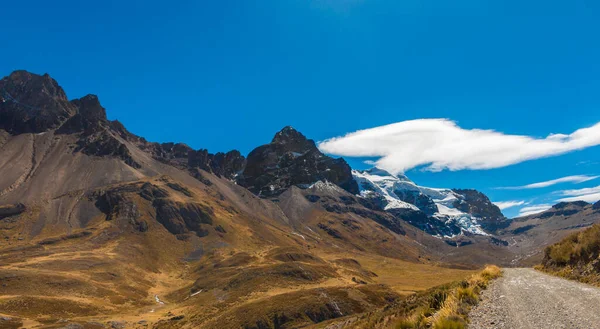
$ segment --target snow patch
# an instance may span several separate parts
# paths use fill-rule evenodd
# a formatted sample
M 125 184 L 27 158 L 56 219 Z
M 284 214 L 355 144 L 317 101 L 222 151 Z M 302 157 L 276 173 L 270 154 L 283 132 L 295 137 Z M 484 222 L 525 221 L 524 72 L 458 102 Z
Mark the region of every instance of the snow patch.
M 326 180 L 324 181 L 320 180 L 308 186 L 307 189 L 312 189 L 321 192 L 328 192 L 345 193 L 345 191 L 335 184 L 332 183 Z
M 305 236 L 301 234 L 296 232 L 293 232 L 291 233 L 300 237 L 305 240 L 306 240 Z

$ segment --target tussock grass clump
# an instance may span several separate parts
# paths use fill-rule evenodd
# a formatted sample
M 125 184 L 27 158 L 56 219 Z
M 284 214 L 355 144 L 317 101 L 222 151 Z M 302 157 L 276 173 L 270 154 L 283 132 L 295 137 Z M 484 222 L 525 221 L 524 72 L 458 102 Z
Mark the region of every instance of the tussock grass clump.
M 466 328 L 466 324 L 465 320 L 460 317 L 455 316 L 447 318 L 441 319 L 436 322 L 434 326 L 435 329 L 462 329 Z
M 472 305 L 476 305 L 478 302 L 478 295 L 479 289 L 476 287 L 468 287 L 464 288 L 462 287 L 457 289 L 457 294 L 459 301 Z
M 409 320 L 401 320 L 396 324 L 395 329 L 407 329 L 418 328 L 416 322 Z

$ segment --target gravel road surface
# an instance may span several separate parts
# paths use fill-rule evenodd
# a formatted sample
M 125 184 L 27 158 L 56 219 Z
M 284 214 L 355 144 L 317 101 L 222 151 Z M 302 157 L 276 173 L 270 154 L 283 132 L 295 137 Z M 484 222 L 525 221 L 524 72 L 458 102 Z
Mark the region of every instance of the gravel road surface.
M 552 328 L 586 328 L 600 328 L 600 289 L 580 283 L 544 274 L 529 268 L 510 268 L 504 270 L 503 277 L 495 281 L 482 294 L 482 301 L 470 313 L 470 329 L 491 328 L 508 328 L 512 329 L 541 328 L 545 329 Z

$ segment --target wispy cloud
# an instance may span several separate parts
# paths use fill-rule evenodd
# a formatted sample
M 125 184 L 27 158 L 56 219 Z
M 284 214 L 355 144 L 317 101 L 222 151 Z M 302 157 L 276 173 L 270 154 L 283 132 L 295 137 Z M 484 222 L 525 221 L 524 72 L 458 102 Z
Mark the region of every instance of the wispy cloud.
M 561 202 L 565 202 L 584 201 L 590 203 L 594 203 L 600 200 L 600 193 L 592 193 L 594 194 L 582 195 L 583 196 L 568 197 L 562 198 L 557 201 Z
M 538 205 L 534 205 L 526 207 L 523 207 L 519 212 L 518 217 L 528 216 L 531 215 L 539 213 L 547 210 L 551 208 L 553 206 L 549 204 L 540 204 Z
M 501 201 L 497 202 L 492 202 L 502 210 L 509 208 L 510 208 L 523 205 L 527 203 L 524 201 Z
M 577 163 L 575 164 L 578 166 L 594 166 L 599 164 L 600 163 L 596 161 L 584 160 L 585 161 L 580 161 Z
M 551 186 L 562 183 L 580 183 L 585 182 L 596 179 L 600 176 L 578 175 L 573 175 L 551 180 L 529 184 L 528 185 L 509 187 L 500 187 L 496 189 L 514 190 L 543 188 Z
M 393 173 L 398 173 L 423 165 L 430 171 L 498 168 L 534 159 L 558 155 L 600 144 L 600 123 L 588 128 L 580 129 L 570 134 L 552 134 L 544 138 L 519 135 L 509 135 L 491 130 L 471 129 L 463 129 L 453 121 L 446 119 L 421 119 L 401 122 L 369 129 L 361 130 L 320 142 L 318 147 L 325 153 L 350 157 L 378 157 L 376 165 Z
M 577 189 L 559 191 L 559 193 L 565 197 L 558 200 L 562 202 L 583 201 L 589 202 L 591 203 L 596 202 L 600 200 L 600 186 L 596 186 L 596 187 Z

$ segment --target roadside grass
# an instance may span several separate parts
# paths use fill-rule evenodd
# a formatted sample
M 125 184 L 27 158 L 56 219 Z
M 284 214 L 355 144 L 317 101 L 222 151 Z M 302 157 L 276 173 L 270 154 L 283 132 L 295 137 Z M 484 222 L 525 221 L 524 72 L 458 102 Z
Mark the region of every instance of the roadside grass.
M 501 269 L 494 265 L 488 265 L 483 270 L 472 275 L 465 279 L 437 286 L 405 297 L 381 309 L 363 314 L 353 319 L 345 319 L 343 323 L 335 322 L 328 322 L 313 328 L 326 328 L 329 324 L 342 325 L 335 328 L 351 328 L 370 329 L 374 328 L 397 329 L 419 329 L 423 328 L 446 329 L 459 329 L 466 328 L 468 321 L 467 317 L 471 308 L 479 302 L 479 295 L 489 284 L 493 280 L 503 275 Z
M 480 272 L 472 276 L 465 281 L 461 282 L 459 287 L 452 290 L 444 302 L 441 308 L 432 318 L 433 328 L 438 329 L 461 329 L 466 327 L 468 321 L 467 317 L 469 312 L 472 307 L 478 304 L 479 300 L 479 296 L 482 290 L 486 289 L 491 281 L 501 276 L 502 272 L 500 268 L 494 265 L 488 265 Z
M 534 266 L 535 269 L 549 274 L 598 286 L 600 286 L 600 264 L 599 260 L 600 252 L 600 225 L 595 225 L 588 229 L 572 234 L 559 242 L 546 248 L 544 258 L 541 264 Z
M 478 304 L 481 291 L 487 288 L 491 281 L 501 276 L 502 272 L 500 268 L 494 265 L 488 265 L 482 271 L 475 274 L 465 280 L 459 282 L 449 289 L 445 290 L 443 294 L 434 294 L 433 302 L 423 308 L 418 309 L 413 313 L 404 319 L 398 320 L 395 326 L 396 329 L 421 328 L 448 329 L 461 329 L 466 328 L 468 320 L 468 314 L 471 308 Z

